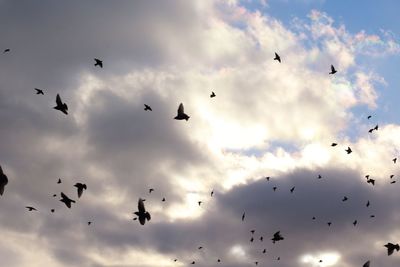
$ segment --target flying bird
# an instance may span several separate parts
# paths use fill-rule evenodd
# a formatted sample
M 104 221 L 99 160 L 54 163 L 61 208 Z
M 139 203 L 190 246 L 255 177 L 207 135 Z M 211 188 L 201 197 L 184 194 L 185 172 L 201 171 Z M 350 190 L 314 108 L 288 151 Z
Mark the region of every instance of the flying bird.
M 66 103 L 63 103 L 58 93 L 56 99 L 56 103 L 57 105 L 53 108 L 60 111 L 67 115 L 68 114 L 67 110 L 68 112 L 68 107 Z
M 151 107 L 149 105 L 145 104 L 144 103 L 145 108 L 143 109 L 146 111 L 152 111 Z
M 366 261 L 368 262 L 364 263 L 363 267 L 370 267 L 370 261 Z
M 150 221 L 151 218 L 150 213 L 145 210 L 145 208 L 143 200 L 140 198 L 139 197 L 138 204 L 138 211 L 133 213 L 138 216 L 140 224 L 143 225 L 145 224 L 147 218 L 147 221 Z
M 388 243 L 385 245 L 383 246 L 387 248 L 387 250 L 388 256 L 392 255 L 394 251 L 394 250 L 399 251 L 400 247 L 399 248 L 399 244 L 393 244 L 389 242 L 390 243 Z
M 36 94 L 39 95 L 39 94 L 44 95 L 44 94 L 43 90 L 37 88 L 33 88 L 36 90 Z
M 212 98 L 216 97 L 215 93 L 213 91 L 210 96 L 210 98 Z
M 242 216 L 242 221 L 244 221 L 245 217 L 245 211 Z
M 356 219 L 353 223 L 354 226 L 356 226 L 358 222 Z
M 76 183 L 74 186 L 77 188 L 78 198 L 80 198 L 83 192 L 83 190 L 87 190 L 87 188 L 86 184 L 80 183 Z
M 37 209 L 31 206 L 26 206 L 25 208 L 29 210 L 27 211 L 37 211 Z
M 349 147 L 345 150 L 347 153 L 348 154 L 352 153 L 352 151 L 350 147 Z
M 9 48 L 8 48 L 4 50 L 3 53 L 3 54 L 11 51 L 10 50 Z
M 57 195 L 58 194 L 53 194 L 53 197 L 56 197 Z
M 93 223 L 90 221 L 88 221 L 87 224 L 90 225 Z
M 180 104 L 177 111 L 177 116 L 173 119 L 180 120 L 184 120 L 188 121 L 188 120 L 190 117 L 186 114 L 184 112 L 184 107 L 182 103 L 180 103 Z
M 332 143 L 331 145 L 332 147 L 337 146 L 337 143 Z
M 268 182 L 270 179 L 269 175 L 268 177 L 265 177 L 265 178 Z
M 371 206 L 370 205 L 370 201 L 368 199 L 366 206 L 367 207 Z
M 329 227 L 331 226 L 332 222 L 329 222 L 327 223 Z
M 164 196 L 162 199 L 162 202 L 165 202 L 166 200 Z
M 373 116 L 370 115 L 366 118 L 369 119 Z
M 293 194 L 295 187 L 292 187 L 290 190 L 291 194 L 292 192 Z
M 260 239 L 261 242 L 263 242 L 263 236 L 261 236 Z
M 378 130 L 378 124 L 372 129 L 377 130 Z
M 368 178 L 367 183 L 371 183 L 374 187 L 375 183 L 375 180 L 373 179 L 369 179 Z
M 5 187 L 8 183 L 8 178 L 4 173 L 1 166 L 0 167 L 0 195 L 3 195 Z
M 333 65 L 331 65 L 331 72 L 328 73 L 330 74 L 335 74 L 337 72 Z
M 318 179 L 322 179 L 322 177 L 319 173 L 318 178 Z
M 344 202 L 348 200 L 348 199 L 345 195 L 342 200 Z
M 252 238 L 251 236 L 250 242 L 253 242 L 254 240 L 253 236 Z
M 275 185 L 273 188 L 273 191 L 276 191 L 277 187 Z
M 253 234 L 255 233 L 255 230 L 253 230 L 249 231 Z
M 64 203 L 68 208 L 71 208 L 71 203 L 76 203 L 74 202 L 76 201 L 71 199 L 62 192 L 61 193 L 61 197 L 60 201 Z
M 398 158 L 394 158 L 392 161 L 394 162 L 394 165 L 396 163 L 397 159 Z
M 51 209 L 51 212 L 54 213 L 55 211 L 55 209 Z
M 199 207 L 202 203 L 202 201 L 198 201 L 198 202 Z
M 390 175 L 390 179 L 391 179 L 395 176 L 393 175 L 394 174 Z
M 149 190 L 149 194 L 151 194 L 154 190 L 155 189 L 151 188 Z
M 59 177 L 57 184 L 61 184 L 62 182 L 60 178 Z
M 265 254 L 266 253 L 266 249 L 263 249 L 262 253 Z
M 280 63 L 281 63 L 281 59 L 279 55 L 275 52 L 275 56 L 274 60 L 276 60 Z
M 211 197 L 213 197 L 214 191 L 213 189 L 210 194 Z
M 103 68 L 103 61 L 99 59 L 95 58 L 94 57 L 95 62 L 94 66 L 100 66 L 98 67 Z
M 273 238 L 271 239 L 273 242 L 274 243 L 281 240 L 284 240 L 283 236 L 280 234 L 280 231 L 276 231 L 278 232 L 274 233 Z

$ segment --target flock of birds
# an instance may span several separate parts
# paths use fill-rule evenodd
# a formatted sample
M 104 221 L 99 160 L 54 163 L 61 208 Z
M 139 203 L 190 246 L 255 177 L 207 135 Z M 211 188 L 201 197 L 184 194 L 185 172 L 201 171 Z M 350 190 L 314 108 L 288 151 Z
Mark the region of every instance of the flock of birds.
M 144 203 L 146 199 L 139 198 L 138 203 L 138 211 L 132 213 L 136 215 L 132 220 L 138 220 L 141 225 L 145 225 L 146 221 L 151 221 L 151 214 L 146 209 Z M 64 102 L 62 100 L 59 94 L 57 94 L 55 102 L 57 103 L 54 109 L 59 111 L 68 116 L 68 105 Z M 3 195 L 5 188 L 8 183 L 8 178 L 0 165 L 0 195 Z M 183 104 L 180 103 L 177 111 L 177 115 L 173 118 L 176 120 L 189 120 L 190 116 L 185 113 Z M 77 202 L 69 197 L 61 191 L 60 195 L 61 199 L 59 200 L 65 204 L 67 208 L 71 208 L 72 204 Z M 383 246 L 387 248 L 387 255 L 392 255 L 394 251 L 400 251 L 399 243 L 394 244 L 394 243 L 389 242 Z M 76 187 L 78 199 L 82 196 L 84 190 L 87 190 L 87 185 L 83 183 L 77 183 L 73 186 Z M 279 230 L 273 234 L 271 240 L 273 244 L 284 239 Z M 95 63 L 93 66 L 103 68 L 103 61 L 97 58 L 94 58 Z M 376 181 L 367 175 L 365 177 L 368 183 L 374 186 Z M 333 75 L 338 72 L 333 65 L 331 65 L 329 74 Z M 43 90 L 38 88 L 34 88 L 37 95 L 43 95 L 45 94 Z M 152 111 L 152 108 L 148 104 L 144 104 L 144 111 Z M 24 207 L 29 211 L 37 211 L 36 207 L 30 206 Z M 276 53 L 273 59 L 281 63 L 281 57 Z M 254 242 L 254 236 L 255 230 L 251 230 L 251 237 L 250 242 Z M 379 127 L 377 125 L 368 131 L 370 132 L 377 131 Z M 345 150 L 347 154 L 352 153 L 352 149 L 348 146 Z M 370 261 L 363 263 L 363 267 L 370 267 Z M 244 211 L 240 220 L 244 221 L 246 215 Z M 12 51 L 8 48 L 3 50 L 3 54 Z M 342 200 L 344 202 L 348 200 L 348 196 L 344 196 Z M 211 92 L 210 98 L 216 97 L 215 93 Z M 290 193 L 294 193 L 295 187 L 291 187 Z M 149 191 L 149 195 L 155 190 L 151 187 Z M 358 221 L 356 219 L 353 223 L 354 227 L 357 225 Z M 333 222 L 329 221 L 326 225 L 331 226 Z M 334 147 L 338 145 L 337 143 L 332 143 L 331 146 Z M 60 184 L 62 183 L 61 179 L 58 179 L 57 183 Z M 273 191 L 277 190 L 277 186 L 273 186 Z M 366 207 L 370 207 L 370 203 L 368 200 Z M 216 262 L 220 263 L 222 259 L 218 258 Z M 213 198 L 214 191 L 212 190 L 210 194 Z M 165 197 L 161 199 L 163 203 L 166 201 Z M 263 249 L 262 253 L 266 254 L 266 249 Z M 268 182 L 271 177 L 265 177 Z M 202 203 L 202 201 L 198 201 L 199 207 Z M 92 221 L 88 221 L 87 224 L 91 225 Z M 258 265 L 259 261 L 255 261 L 254 264 Z M 396 164 L 397 158 L 392 160 Z M 322 179 L 320 173 L 317 178 Z M 263 237 L 261 236 L 259 241 L 263 241 Z M 178 259 L 173 259 L 174 263 L 178 261 Z M 195 264 L 196 262 L 192 260 L 191 264 Z M 395 175 L 390 175 L 391 180 Z M 371 117 L 370 115 L 367 117 L 368 121 Z M 57 194 L 53 194 L 53 198 L 57 196 Z M 51 208 L 51 212 L 55 212 L 55 210 Z M 312 217 L 312 220 L 316 220 L 316 217 Z M 201 245 L 198 249 L 204 249 Z M 375 217 L 374 215 L 370 215 L 371 218 Z M 391 181 L 391 183 L 395 183 L 397 181 Z M 318 261 L 322 264 L 322 259 Z M 280 260 L 279 256 L 276 260 Z

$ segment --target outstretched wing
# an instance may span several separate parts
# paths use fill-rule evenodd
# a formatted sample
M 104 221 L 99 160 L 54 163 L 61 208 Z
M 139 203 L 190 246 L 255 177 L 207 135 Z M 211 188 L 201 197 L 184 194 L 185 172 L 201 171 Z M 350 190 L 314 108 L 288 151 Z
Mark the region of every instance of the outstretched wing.
M 184 112 L 184 107 L 182 103 L 180 103 L 178 110 L 178 115 L 181 114 L 185 113 Z
M 362 266 L 365 267 L 370 267 L 370 261 L 368 261 Z
M 138 205 L 138 209 L 140 213 L 145 213 L 145 209 L 143 200 L 140 198 L 139 197 Z
M 150 221 L 151 220 L 151 216 L 149 212 L 145 212 L 147 213 L 145 215 L 147 220 Z
M 62 106 L 62 102 L 60 97 L 59 94 L 57 94 L 56 101 L 57 106 Z
M 80 198 L 83 192 L 83 188 L 82 187 L 78 187 L 77 191 L 78 193 L 78 198 Z
M 335 72 L 335 69 L 333 65 L 331 65 L 331 71 L 334 72 Z

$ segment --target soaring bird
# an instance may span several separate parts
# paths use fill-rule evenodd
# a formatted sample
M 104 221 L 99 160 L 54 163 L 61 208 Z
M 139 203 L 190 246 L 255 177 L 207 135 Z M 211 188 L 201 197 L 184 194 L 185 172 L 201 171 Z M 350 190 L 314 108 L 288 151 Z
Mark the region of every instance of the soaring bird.
M 391 160 L 395 163 L 393 164 L 395 164 L 397 160 L 397 158 L 395 158 Z
M 210 98 L 212 98 L 216 97 L 216 95 L 213 91 L 210 96 Z
M 244 212 L 241 218 L 242 220 L 243 222 L 245 218 L 245 212 Z
M 278 232 L 274 233 L 273 238 L 271 239 L 273 242 L 274 243 L 281 240 L 285 240 L 284 239 L 280 233 L 280 231 L 276 231 Z
M 291 194 L 292 192 L 293 194 L 295 187 L 292 187 L 290 190 Z
M 335 74 L 337 72 L 333 65 L 331 65 L 331 72 L 328 74 Z
M 389 242 L 390 243 L 388 243 L 385 245 L 383 246 L 387 248 L 387 250 L 388 256 L 392 255 L 394 251 L 395 250 L 399 251 L 400 247 L 399 248 L 399 244 L 393 244 Z
M 264 178 L 268 181 L 270 180 L 270 177 L 268 176 Z
M 3 195 L 5 187 L 8 183 L 8 179 L 6 175 L 4 173 L 1 166 L 0 167 L 0 195 Z
M 274 60 L 276 60 L 280 63 L 281 63 L 281 59 L 279 55 L 275 52 L 275 56 Z
M 139 198 L 138 203 L 138 211 L 133 213 L 138 216 L 140 224 L 143 225 L 145 224 L 147 218 L 147 221 L 150 221 L 151 218 L 150 213 L 145 210 L 143 199 Z
M 36 94 L 39 95 L 39 94 L 44 95 L 44 94 L 43 90 L 37 88 L 33 88 L 36 90 Z
M 345 150 L 347 153 L 348 154 L 352 153 L 352 151 L 350 147 L 349 147 Z
M 31 206 L 26 206 L 25 208 L 29 210 L 27 211 L 37 211 L 37 209 Z
M 329 222 L 327 223 L 329 227 L 332 225 L 332 222 Z
M 4 50 L 3 53 L 3 54 L 11 51 L 10 50 L 9 48 L 8 48 Z
M 94 57 L 95 62 L 94 66 L 100 66 L 98 67 L 103 68 L 103 61 L 99 59 L 95 58 Z
M 373 179 L 367 179 L 367 183 L 371 183 L 374 187 L 375 183 L 375 180 Z
M 177 116 L 173 119 L 180 120 L 184 120 L 188 121 L 188 120 L 190 117 L 186 114 L 184 112 L 184 107 L 182 103 L 180 103 L 180 104 L 177 111 Z
M 372 129 L 377 130 L 378 130 L 378 124 Z
M 80 183 L 76 183 L 74 186 L 77 188 L 78 198 L 80 198 L 83 192 L 83 190 L 87 190 L 87 188 L 86 184 Z
M 332 143 L 331 145 L 332 147 L 337 146 L 337 143 Z
M 62 192 L 61 193 L 61 198 L 63 198 L 59 200 L 64 203 L 68 208 L 71 208 L 71 203 L 76 203 L 74 202 L 76 201 L 71 199 Z
M 60 178 L 59 177 L 57 184 L 61 184 L 62 182 Z
M 145 104 L 144 103 L 145 108 L 143 109 L 146 111 L 152 111 L 151 107 L 149 105 Z
M 60 94 L 57 94 L 56 101 L 57 106 L 56 106 L 53 108 L 62 112 L 67 115 L 68 114 L 67 110 L 68 112 L 68 107 L 66 103 L 63 103 L 59 95 Z
M 345 195 L 342 200 L 344 202 L 348 200 L 348 199 Z
M 368 262 L 364 263 L 363 267 L 370 267 L 370 261 L 366 261 Z
M 93 223 L 90 221 L 88 221 L 87 224 L 90 225 Z

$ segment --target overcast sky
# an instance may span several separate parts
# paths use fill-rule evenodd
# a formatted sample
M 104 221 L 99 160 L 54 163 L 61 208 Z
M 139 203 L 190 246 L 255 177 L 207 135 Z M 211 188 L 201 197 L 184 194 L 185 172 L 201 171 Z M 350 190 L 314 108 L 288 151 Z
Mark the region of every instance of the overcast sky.
M 13 267 L 139 267 L 192 266 L 229 267 L 243 266 L 310 267 L 361 267 L 368 259 L 374 267 L 400 266 L 400 252 L 387 257 L 386 243 L 400 243 L 400 177 L 399 164 L 391 160 L 400 156 L 400 120 L 398 115 L 400 47 L 399 2 L 299 0 L 244 0 L 80 1 L 28 1 L 0 0 L 0 164 L 9 181 L 0 200 L 0 257 L 2 266 Z M 146 198 L 145 205 L 152 217 L 144 226 L 133 220 L 139 198 Z M 54 109 L 57 93 L 68 104 L 68 116 Z M 174 120 L 180 103 L 184 104 L 189 120 Z M 59 199 L 62 191 L 76 201 L 69 210 Z M 78 182 L 86 183 L 87 189 L 79 199 L 74 185 Z M 279 230 L 285 239 L 273 244 L 271 238 Z M 103 68 L 94 65 L 94 57 L 103 60 Z M 337 70 L 337 74 L 329 75 L 331 63 Z M 275 52 L 281 56 L 281 63 L 273 60 Z M 36 95 L 34 88 L 41 88 L 45 95 Z M 38 211 L 28 212 L 25 206 L 34 206 Z M 375 186 L 367 182 L 366 175 L 375 180 Z M 153 111 L 144 111 L 144 104 L 150 105 Z M 353 152 L 349 155 L 345 151 L 349 146 Z M 378 124 L 378 130 L 368 132 Z M 210 98 L 212 90 L 217 96 Z

